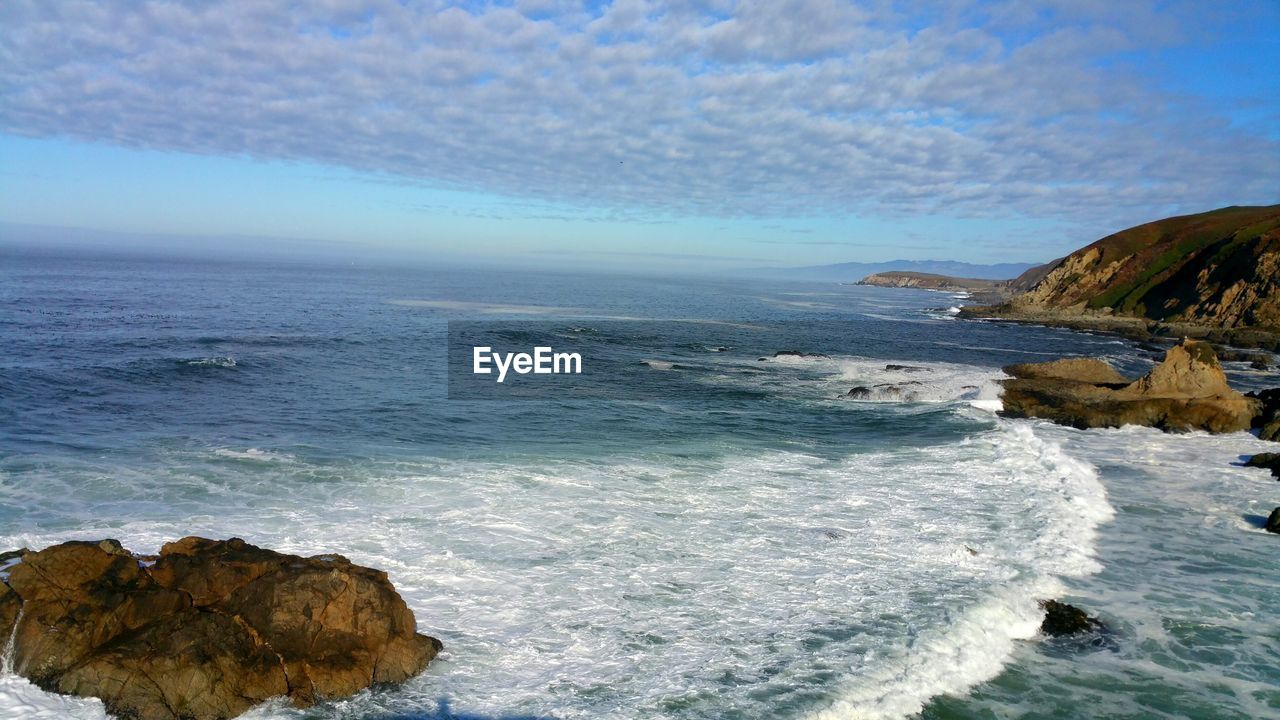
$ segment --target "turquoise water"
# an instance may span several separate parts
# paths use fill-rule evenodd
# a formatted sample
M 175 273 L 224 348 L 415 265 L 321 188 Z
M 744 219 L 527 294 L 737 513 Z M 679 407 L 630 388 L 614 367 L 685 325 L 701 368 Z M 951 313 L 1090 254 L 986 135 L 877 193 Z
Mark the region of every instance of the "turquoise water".
M 300 712 L 274 703 L 250 713 L 257 718 L 555 718 L 1260 717 L 1280 711 L 1277 543 L 1257 525 L 1280 497 L 1267 473 L 1231 464 L 1266 445 L 1247 435 L 1174 437 L 1140 429 L 1082 432 L 994 415 L 1000 365 L 1078 353 L 1107 356 L 1129 373 L 1150 366 L 1150 358 L 1125 341 L 1058 330 L 958 321 L 949 309 L 964 299 L 945 294 L 824 284 L 390 268 L 184 262 L 130 258 L 8 255 L 0 270 L 0 547 L 39 547 L 66 539 L 114 537 L 142 553 L 181 535 L 231 536 L 295 553 L 337 552 L 387 570 L 427 633 L 442 638 L 447 650 L 419 679 Z M 450 400 L 448 322 L 466 321 L 511 343 L 575 344 L 594 376 L 545 378 L 537 399 Z M 1117 632 L 1098 644 L 1037 641 L 1037 599 L 1066 596 L 1104 617 Z M 0 679 L 0 716 L 101 718 L 97 702 L 48 696 L 12 676 Z M 1240 386 L 1272 385 L 1275 378 L 1233 366 Z M 864 400 L 843 397 L 856 386 L 870 388 Z M 823 356 L 773 357 L 781 349 Z

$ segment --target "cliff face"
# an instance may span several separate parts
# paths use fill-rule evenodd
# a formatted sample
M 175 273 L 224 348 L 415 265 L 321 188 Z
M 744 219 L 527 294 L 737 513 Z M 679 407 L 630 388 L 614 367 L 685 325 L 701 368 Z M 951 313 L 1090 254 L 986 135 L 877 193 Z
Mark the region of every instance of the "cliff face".
M 1250 327 L 1280 329 L 1280 205 L 1262 207 L 1231 207 L 1200 214 L 1171 218 L 1142 225 L 1111 235 L 1048 265 L 1032 269 L 1014 282 L 1013 288 L 1026 291 L 1009 302 L 1009 311 L 1071 310 L 1086 314 L 1107 314 L 1225 328 Z

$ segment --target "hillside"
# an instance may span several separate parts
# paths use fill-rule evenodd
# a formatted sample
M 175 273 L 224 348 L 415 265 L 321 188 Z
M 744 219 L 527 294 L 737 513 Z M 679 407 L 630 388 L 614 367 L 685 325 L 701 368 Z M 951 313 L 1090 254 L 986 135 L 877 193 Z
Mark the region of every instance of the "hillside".
M 914 288 L 940 290 L 995 291 L 1009 287 L 1011 281 L 973 278 L 962 278 L 930 273 L 902 271 L 889 271 L 866 276 L 857 284 L 887 287 Z
M 1226 341 L 1247 336 L 1247 343 L 1273 346 L 1280 331 L 1280 205 L 1261 207 L 1229 207 L 1209 212 L 1159 220 L 1107 236 L 1063 258 L 1029 270 L 1010 284 L 1020 294 L 998 306 L 966 308 L 965 314 L 1098 327 L 1111 327 L 1121 322 L 1156 324 L 1148 329 L 1204 336 L 1210 333 Z
M 1280 328 L 1280 205 L 1264 207 L 1231 207 L 1200 214 L 1170 218 L 1132 228 L 1103 238 L 1057 262 L 1040 280 L 1011 302 L 1016 307 L 1078 308 L 1162 321 L 1181 321 L 1217 327 L 1257 327 Z
M 881 262 L 849 262 L 826 265 L 786 268 L 776 268 L 756 270 L 751 273 L 796 280 L 855 282 L 869 275 L 890 272 L 911 272 L 990 280 L 1010 280 L 1032 267 L 1029 263 L 978 264 L 955 261 L 913 260 L 892 260 Z

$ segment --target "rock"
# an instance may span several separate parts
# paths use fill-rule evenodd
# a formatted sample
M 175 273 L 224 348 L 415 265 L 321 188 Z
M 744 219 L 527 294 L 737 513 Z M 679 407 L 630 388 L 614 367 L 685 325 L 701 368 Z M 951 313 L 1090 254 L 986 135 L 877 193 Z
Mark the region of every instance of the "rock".
M 1269 469 L 1274 477 L 1280 478 L 1280 453 L 1259 453 L 1249 458 L 1244 464 L 1249 467 L 1257 467 Z
M 442 647 L 438 641 L 416 633 L 415 618 L 381 571 L 355 565 L 337 554 L 305 558 L 263 550 L 238 539 L 219 541 L 190 537 L 165 545 L 155 560 L 142 562 L 114 541 L 70 542 L 22 555 L 0 587 L 0 630 L 14 625 L 14 670 L 48 691 L 102 698 L 109 712 L 125 717 L 207 720 L 232 717 L 269 698 L 283 695 L 302 708 L 320 699 L 347 696 L 374 683 L 400 682 L 420 672 Z
M 872 387 L 858 386 L 851 389 L 845 396 L 857 399 L 873 399 L 877 397 L 887 400 L 913 401 L 919 396 L 913 388 L 924 385 L 918 381 L 905 381 L 900 383 L 886 383 L 878 384 Z
M 924 372 L 927 368 L 916 366 L 897 364 L 885 364 L 884 369 L 888 371 L 911 372 Z
M 1252 427 L 1257 430 L 1260 438 L 1269 441 L 1280 442 L 1280 388 L 1272 388 L 1265 390 L 1247 393 L 1247 397 L 1255 399 L 1261 404 L 1261 410 L 1253 419 Z
M 1041 363 L 1024 363 L 1007 366 L 1003 369 L 1005 373 L 1019 379 L 1056 379 L 1100 385 L 1112 384 L 1124 385 L 1130 382 L 1103 359 L 1083 357 L 1085 358 L 1067 358 Z
M 1203 342 L 1187 341 L 1166 351 L 1165 358 L 1146 375 L 1121 390 L 1123 395 L 1147 398 L 1200 398 L 1220 396 L 1242 396 L 1230 387 L 1211 347 Z
M 830 356 L 820 353 L 812 353 L 795 350 L 783 350 L 775 352 L 773 356 L 774 358 L 783 357 L 792 357 L 809 358 L 826 359 Z
M 1009 366 L 1004 370 L 1015 378 L 1003 381 L 1003 414 L 1012 417 L 1036 417 L 1079 428 L 1143 425 L 1170 431 L 1203 430 L 1218 433 L 1239 431 L 1250 427 L 1261 406 L 1260 401 L 1246 397 L 1230 388 L 1210 348 L 1202 342 L 1186 341 L 1168 350 L 1164 360 L 1145 376 L 1130 383 L 1101 360 L 1077 359 Z
M 1098 619 L 1087 615 L 1084 611 L 1074 606 L 1053 600 L 1047 600 L 1040 603 L 1041 608 L 1045 610 L 1045 616 L 1040 627 L 1041 633 L 1051 637 L 1061 637 L 1096 631 L 1105 631 L 1105 625 Z
M 1265 523 L 1264 529 L 1269 532 L 1280 534 L 1280 507 L 1276 507 L 1270 514 Z

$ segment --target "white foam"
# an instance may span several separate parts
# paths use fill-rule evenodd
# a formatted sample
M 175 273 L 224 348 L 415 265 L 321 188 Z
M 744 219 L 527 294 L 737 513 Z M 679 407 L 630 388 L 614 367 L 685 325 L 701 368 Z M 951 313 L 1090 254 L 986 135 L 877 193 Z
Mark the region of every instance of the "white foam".
M 47 693 L 25 679 L 11 674 L 0 675 L 0 717 L 18 720 L 110 720 L 101 701 L 94 699 L 77 698 Z
M 222 357 L 214 357 L 189 360 L 184 362 L 185 365 L 200 367 L 200 366 L 229 368 L 236 367 L 237 363 L 235 359 L 228 356 Z
M 1064 455 L 1060 446 L 1038 439 L 1027 424 L 1012 425 L 1002 421 L 1010 436 L 1002 450 L 1002 461 L 1031 471 L 1018 476 L 1038 486 L 1049 503 L 1032 511 L 1037 521 L 1043 523 L 1043 534 L 1021 548 L 1002 537 L 986 553 L 1008 554 L 1020 570 L 1012 582 L 987 590 L 985 600 L 958 614 L 949 625 L 934 629 L 866 669 L 858 669 L 834 706 L 813 714 L 814 720 L 862 720 L 900 718 L 919 713 L 926 702 L 937 695 L 959 693 L 998 674 L 1013 651 L 1017 640 L 1034 637 L 1042 616 L 1037 601 L 1058 596 L 1063 591 L 1058 577 L 1079 577 L 1097 572 L 1100 568 L 1093 555 L 1098 525 L 1115 516 L 1093 466 Z
M 447 696 L 461 714 L 642 718 L 710 714 L 769 715 L 775 698 L 812 688 L 815 675 L 834 674 L 847 699 L 878 693 L 884 716 L 995 672 L 1013 638 L 1025 636 L 1030 602 L 1053 574 L 1089 569 L 1091 476 L 1020 426 L 998 420 L 995 429 L 958 443 L 827 458 L 788 452 L 573 461 L 372 463 L 345 473 L 342 483 L 314 483 L 315 469 L 303 463 L 273 466 L 279 493 L 269 495 L 241 469 L 210 465 L 224 486 L 217 514 L 187 518 L 115 515 L 109 528 L 91 502 L 79 530 L 0 538 L 0 546 L 40 547 L 67 539 L 115 536 L 136 552 L 149 552 L 180 535 L 241 536 L 253 543 L 307 555 L 333 551 L 386 570 L 420 620 L 420 630 L 443 638 L 447 651 L 425 674 L 377 700 L 381 712 L 420 712 Z M 374 712 L 366 695 L 320 711 L 325 716 Z M 144 497 L 173 479 L 138 473 L 132 492 Z M 282 705 L 255 710 L 255 718 L 295 717 Z M 31 698 L 0 700 L 2 712 Z M 62 717 L 100 717 L 71 708 Z M 307 503 L 296 501 L 299 487 L 307 488 Z
M 866 388 L 866 393 L 857 399 L 874 402 L 946 403 L 964 401 L 977 408 L 988 410 L 1000 410 L 1000 387 L 996 381 L 1005 375 L 998 369 L 937 362 L 920 363 L 909 361 L 896 362 L 866 358 L 839 358 L 839 378 L 845 386 Z M 890 369 L 888 365 L 903 365 L 903 369 Z
M 235 459 L 265 462 L 293 462 L 295 458 L 287 453 L 274 452 L 251 447 L 244 450 L 239 450 L 228 448 L 220 448 L 213 451 L 217 456 Z

